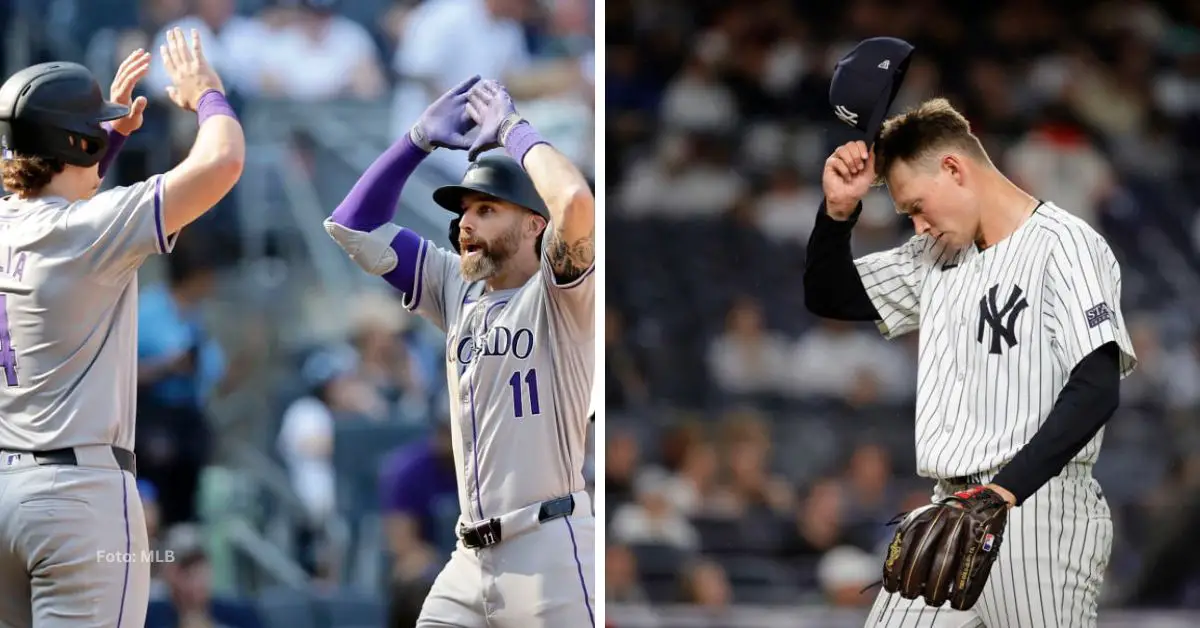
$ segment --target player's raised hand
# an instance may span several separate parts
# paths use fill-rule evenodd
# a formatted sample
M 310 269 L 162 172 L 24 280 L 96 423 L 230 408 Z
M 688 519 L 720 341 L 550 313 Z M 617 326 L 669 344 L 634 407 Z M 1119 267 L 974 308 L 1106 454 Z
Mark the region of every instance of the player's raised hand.
M 112 128 L 123 135 L 128 136 L 139 129 L 143 122 L 143 113 L 147 104 L 147 100 L 144 96 L 140 96 L 134 101 L 131 97 L 135 86 L 149 71 L 151 60 L 150 53 L 139 48 L 122 61 L 113 80 L 110 90 L 110 101 L 130 107 L 130 113 L 124 117 L 110 122 Z
M 428 107 L 410 130 L 410 137 L 415 144 L 428 152 L 437 147 L 443 147 L 456 150 L 467 150 L 471 145 L 471 141 L 465 136 L 475 127 L 475 123 L 468 115 L 466 109 L 468 91 L 480 80 L 480 76 L 475 75 L 466 79 L 443 94 Z
M 521 118 L 510 95 L 505 87 L 495 80 L 484 80 L 474 86 L 468 94 L 468 101 L 466 109 L 470 117 L 479 125 L 480 131 L 469 150 L 468 159 L 473 161 L 482 153 L 504 145 L 507 133 Z
M 822 179 L 827 211 L 829 215 L 837 219 L 844 220 L 852 214 L 859 201 L 866 195 L 875 177 L 874 168 L 874 156 L 863 141 L 853 141 L 838 147 L 826 161 Z
M 185 38 L 181 28 L 176 27 L 169 30 L 166 36 L 166 44 L 159 46 L 164 65 L 172 84 L 166 88 L 168 96 L 177 106 L 194 112 L 200 98 L 206 91 L 215 90 L 223 94 L 225 91 L 222 82 L 205 57 L 199 31 L 192 28 L 190 43 Z

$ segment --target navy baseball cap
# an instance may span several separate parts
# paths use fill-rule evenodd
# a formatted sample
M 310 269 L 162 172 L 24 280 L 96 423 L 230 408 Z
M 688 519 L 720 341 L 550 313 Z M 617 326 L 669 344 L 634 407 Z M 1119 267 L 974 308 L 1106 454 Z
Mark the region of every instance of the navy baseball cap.
M 904 40 L 888 37 L 877 37 L 862 41 L 837 63 L 831 81 L 829 99 L 835 115 L 840 121 L 852 129 L 855 138 L 864 141 L 870 146 L 877 138 L 884 120 L 902 84 L 914 47 Z

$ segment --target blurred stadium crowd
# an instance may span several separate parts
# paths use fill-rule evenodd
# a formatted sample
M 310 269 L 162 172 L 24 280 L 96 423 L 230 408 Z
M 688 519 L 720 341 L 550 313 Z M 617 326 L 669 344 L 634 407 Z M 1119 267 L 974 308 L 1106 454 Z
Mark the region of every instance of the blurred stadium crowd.
M 41 60 L 84 62 L 106 87 L 120 59 L 139 46 L 155 53 L 168 27 L 197 28 L 246 128 L 248 164 L 240 186 L 217 209 L 186 230 L 173 254 L 143 270 L 139 309 L 139 479 L 154 548 L 173 552 L 174 560 L 156 565 L 148 627 L 196 626 L 318 628 L 341 626 L 412 626 L 429 583 L 449 555 L 458 508 L 449 449 L 442 335 L 403 309 L 395 296 L 344 262 L 320 225 L 358 175 L 438 94 L 472 73 L 500 79 L 546 135 L 590 173 L 592 156 L 594 7 L 583 0 L 12 0 L 0 14 L 6 45 L 0 51 L 6 75 Z M 171 168 L 191 146 L 196 116 L 175 109 L 164 95 L 167 78 L 156 58 L 153 71 L 135 93 L 151 99 L 143 128 L 128 141 L 104 184 L 122 185 Z M 396 222 L 417 225 L 444 247 L 447 216 L 424 196 L 409 192 L 401 201 Z M 460 178 L 466 162 L 461 153 L 429 159 L 418 179 L 423 190 Z M 319 212 L 303 215 L 295 207 L 310 202 Z
M 915 477 L 912 415 L 915 389 L 915 337 L 889 344 L 871 327 L 815 320 L 803 306 L 802 279 L 806 243 L 821 196 L 821 165 L 840 138 L 827 98 L 831 69 L 853 43 L 876 34 L 905 38 L 918 48 L 895 110 L 942 95 L 965 113 L 997 164 L 1025 189 L 1080 215 L 1109 239 L 1123 267 L 1125 315 L 1142 365 L 1122 386 L 1122 407 L 1107 429 L 1097 474 L 1113 507 L 1118 535 L 1103 592 L 1108 607 L 1200 607 L 1200 579 L 1186 533 L 1196 526 L 1200 392 L 1200 333 L 1197 328 L 1200 231 L 1196 158 L 1200 141 L 1200 2 L 1012 0 L 988 3 L 862 0 L 848 2 L 611 0 L 606 5 L 606 117 L 607 227 L 623 253 L 610 258 L 607 310 L 607 597 L 614 626 L 656 625 L 642 610 L 676 604 L 703 607 L 711 620 L 742 604 L 861 610 L 876 594 L 859 590 L 877 580 L 892 514 L 928 501 L 931 483 Z M 882 188 L 871 193 L 854 234 L 856 255 L 894 246 L 912 234 Z

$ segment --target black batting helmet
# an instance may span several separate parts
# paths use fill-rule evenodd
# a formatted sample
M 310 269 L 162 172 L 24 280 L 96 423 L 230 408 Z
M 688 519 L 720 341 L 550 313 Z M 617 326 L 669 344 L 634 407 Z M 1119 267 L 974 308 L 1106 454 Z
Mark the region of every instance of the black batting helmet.
M 96 79 L 86 67 L 72 62 L 50 62 L 32 66 L 13 74 L 0 88 L 0 149 L 24 155 L 53 158 L 74 166 L 87 167 L 97 164 L 103 156 L 107 147 L 107 134 L 100 123 L 123 117 L 129 113 L 130 107 L 105 101 Z M 87 140 L 86 150 L 80 140 Z
M 487 156 L 479 159 L 468 167 L 460 184 L 440 187 L 433 194 L 433 200 L 442 207 L 460 216 L 450 222 L 449 238 L 454 251 L 459 252 L 459 225 L 463 211 L 462 198 L 469 193 L 480 193 L 521 206 L 546 219 L 550 219 L 549 211 L 529 176 L 515 160 L 501 156 Z

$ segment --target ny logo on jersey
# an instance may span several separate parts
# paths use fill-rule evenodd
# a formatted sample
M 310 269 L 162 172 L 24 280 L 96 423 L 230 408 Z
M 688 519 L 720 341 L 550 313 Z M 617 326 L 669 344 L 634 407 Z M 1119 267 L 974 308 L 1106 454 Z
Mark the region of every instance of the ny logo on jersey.
M 1014 286 L 1002 308 L 997 309 L 997 292 L 999 288 L 998 283 L 990 288 L 987 295 L 980 299 L 980 319 L 978 327 L 977 342 L 984 343 L 985 325 L 991 328 L 992 332 L 989 353 L 998 355 L 1002 353 L 1001 348 L 1001 340 L 1005 342 L 1010 349 L 1017 344 L 1015 332 L 1016 322 L 1020 313 L 1029 306 L 1020 287 Z

